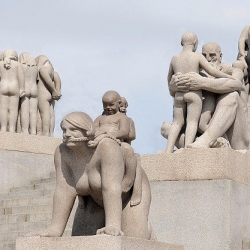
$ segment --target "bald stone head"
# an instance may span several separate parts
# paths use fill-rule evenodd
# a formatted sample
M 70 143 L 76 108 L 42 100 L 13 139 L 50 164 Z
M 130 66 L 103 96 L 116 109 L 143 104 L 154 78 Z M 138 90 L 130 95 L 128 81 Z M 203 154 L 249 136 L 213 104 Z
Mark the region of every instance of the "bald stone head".
M 181 39 L 181 44 L 184 48 L 184 46 L 192 45 L 193 47 L 193 51 L 196 51 L 198 44 L 198 39 L 197 35 L 193 32 L 187 32 L 184 34 L 183 35 Z
M 202 53 L 203 55 L 209 63 L 211 63 L 214 67 L 218 68 L 219 67 L 221 63 L 222 57 L 221 47 L 218 44 L 211 42 L 204 44 L 202 48 Z
M 112 115 L 118 112 L 119 110 L 121 98 L 117 91 L 109 91 L 105 93 L 102 98 L 104 113 L 107 115 Z

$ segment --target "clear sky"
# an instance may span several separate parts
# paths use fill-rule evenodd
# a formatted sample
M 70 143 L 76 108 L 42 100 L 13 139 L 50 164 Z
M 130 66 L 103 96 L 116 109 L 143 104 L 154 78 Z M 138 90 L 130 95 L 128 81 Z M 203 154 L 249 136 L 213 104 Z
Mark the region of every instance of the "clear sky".
M 207 42 L 216 42 L 221 46 L 223 54 L 223 61 L 231 63 L 236 59 L 238 38 L 243 28 L 250 23 L 250 0 L 236 0 L 211 0 L 207 1 L 195 0 L 84 0 L 59 1 L 45 0 L 41 1 L 27 0 L 10 0 L 1 2 L 1 31 L 0 50 L 15 49 L 17 53 L 30 52 L 34 57 L 43 54 L 49 58 L 62 80 L 62 99 L 56 103 L 56 121 L 55 136 L 61 137 L 61 132 L 59 125 L 62 118 L 71 111 L 83 111 L 87 113 L 94 119 L 102 113 L 101 97 L 107 90 L 116 90 L 129 101 L 128 114 L 135 122 L 137 134 L 137 138 L 133 143 L 135 151 L 142 154 L 149 154 L 164 150 L 166 146 L 166 140 L 160 134 L 160 128 L 164 120 L 172 121 L 172 109 L 173 101 L 169 94 L 166 80 L 170 61 L 173 56 L 181 51 L 180 41 L 182 34 L 188 31 L 194 31 L 200 40 L 197 52 L 201 52 L 202 45 Z

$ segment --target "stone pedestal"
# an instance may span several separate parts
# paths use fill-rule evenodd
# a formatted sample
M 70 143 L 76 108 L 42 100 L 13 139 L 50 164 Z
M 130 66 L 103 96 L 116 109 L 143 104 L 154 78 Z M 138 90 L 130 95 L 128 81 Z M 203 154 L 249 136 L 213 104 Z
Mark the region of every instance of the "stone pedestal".
M 227 148 L 225 149 L 185 149 L 181 153 L 167 154 L 146 155 L 142 157 L 142 165 L 148 175 L 150 181 L 152 192 L 152 200 L 150 212 L 150 220 L 159 241 L 183 245 L 186 250 L 242 250 L 243 240 L 250 232 L 250 153 L 241 153 Z
M 16 250 L 65 250 L 85 249 L 90 250 L 151 250 L 185 250 L 182 246 L 171 245 L 169 244 L 152 241 L 140 239 L 125 237 L 101 236 L 83 236 L 79 237 L 55 237 L 51 238 L 47 237 L 26 237 L 18 238 L 16 242 Z
M 16 186 L 27 185 L 30 180 L 48 177 L 53 170 L 54 172 L 54 161 L 53 163 L 55 148 L 61 143 L 61 139 L 59 138 L 48 137 L 44 136 L 26 135 L 19 133 L 6 133 L 0 132 L 0 193 L 8 192 L 11 187 Z

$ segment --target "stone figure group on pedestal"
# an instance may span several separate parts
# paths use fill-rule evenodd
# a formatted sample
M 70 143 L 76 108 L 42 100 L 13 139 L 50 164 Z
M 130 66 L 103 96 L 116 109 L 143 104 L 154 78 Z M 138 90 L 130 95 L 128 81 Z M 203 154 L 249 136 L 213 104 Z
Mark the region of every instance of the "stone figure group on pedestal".
M 26 52 L 23 53 L 18 56 L 17 52 L 11 49 L 8 49 L 3 52 L 2 61 L 0 61 L 0 132 L 19 132 L 34 135 L 39 134 L 49 136 L 53 136 L 54 124 L 54 104 L 55 100 L 59 100 L 61 96 L 60 92 L 61 88 L 61 81 L 57 72 L 55 72 L 51 63 L 47 57 L 42 55 L 35 58 L 30 54 Z
M 162 135 L 169 140 L 168 141 L 166 152 L 172 153 L 175 145 L 178 148 L 199 148 L 222 147 L 231 147 L 237 150 L 246 150 L 249 146 L 248 124 L 247 117 L 248 116 L 247 107 L 249 89 L 247 65 L 247 60 L 248 50 L 246 45 L 242 50 L 242 34 L 239 41 L 239 55 L 237 60 L 231 65 L 226 63 L 222 63 L 222 54 L 220 46 L 215 43 L 207 43 L 202 46 L 202 56 L 193 52 L 196 50 L 197 37 L 194 33 L 188 32 L 183 35 L 182 40 L 183 51 L 172 59 L 169 70 L 168 80 L 170 93 L 174 98 L 174 116 L 172 125 L 167 122 L 163 123 L 161 130 Z M 242 33 L 244 33 L 244 42 L 247 46 L 248 37 L 245 30 L 250 28 L 245 28 Z M 207 63 L 203 63 L 204 59 L 206 59 Z M 203 62 L 202 64 L 197 58 Z
M 39 232 L 31 232 L 28 236 L 40 235 L 41 236 L 62 236 L 75 200 L 78 195 L 79 202 L 73 225 L 72 236 L 106 234 L 115 236 L 122 235 L 147 239 L 151 239 L 153 234 L 148 218 L 151 196 L 149 182 L 143 169 L 141 168 L 139 159 L 134 152 L 130 144 L 135 137 L 134 121 L 126 116 L 126 110 L 127 104 L 126 99 L 122 99 L 118 93 L 114 91 L 107 91 L 102 98 L 104 113 L 93 122 L 87 114 L 82 112 L 74 112 L 69 114 L 64 117 L 61 123 L 61 127 L 63 132 L 63 143 L 56 149 L 55 156 L 56 182 L 56 189 L 54 197 L 52 221 L 51 226 L 46 230 Z M 125 142 L 127 139 L 129 143 Z

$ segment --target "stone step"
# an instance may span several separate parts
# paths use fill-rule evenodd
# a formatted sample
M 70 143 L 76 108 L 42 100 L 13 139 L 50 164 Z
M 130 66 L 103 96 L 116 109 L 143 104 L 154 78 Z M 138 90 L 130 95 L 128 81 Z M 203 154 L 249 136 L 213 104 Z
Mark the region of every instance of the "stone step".
M 52 206 L 50 205 L 31 205 L 27 206 L 15 206 L 3 208 L 0 208 L 0 215 L 15 214 L 33 214 L 40 213 L 45 212 L 43 213 L 48 213 L 52 211 Z
M 55 183 L 56 181 L 55 177 L 47 177 L 49 178 L 44 178 L 32 180 L 30 182 L 31 185 L 34 184 L 49 183 Z
M 55 189 L 56 184 L 54 183 L 56 182 L 50 182 L 46 183 L 41 183 L 26 185 L 18 187 L 12 187 L 9 192 L 11 193 L 15 192 L 36 190 L 47 189 Z
M 45 196 L 49 195 L 53 195 L 55 189 L 48 189 L 44 188 L 39 190 L 35 190 L 29 191 L 29 190 L 17 192 L 4 193 L 0 194 L 0 200 L 13 199 L 35 197 Z
M 32 197 L 19 199 L 20 198 L 11 199 L 7 199 L 0 201 L 0 208 L 5 207 L 17 206 L 32 205 L 49 205 L 53 203 L 53 196 L 40 196 L 36 197 Z

